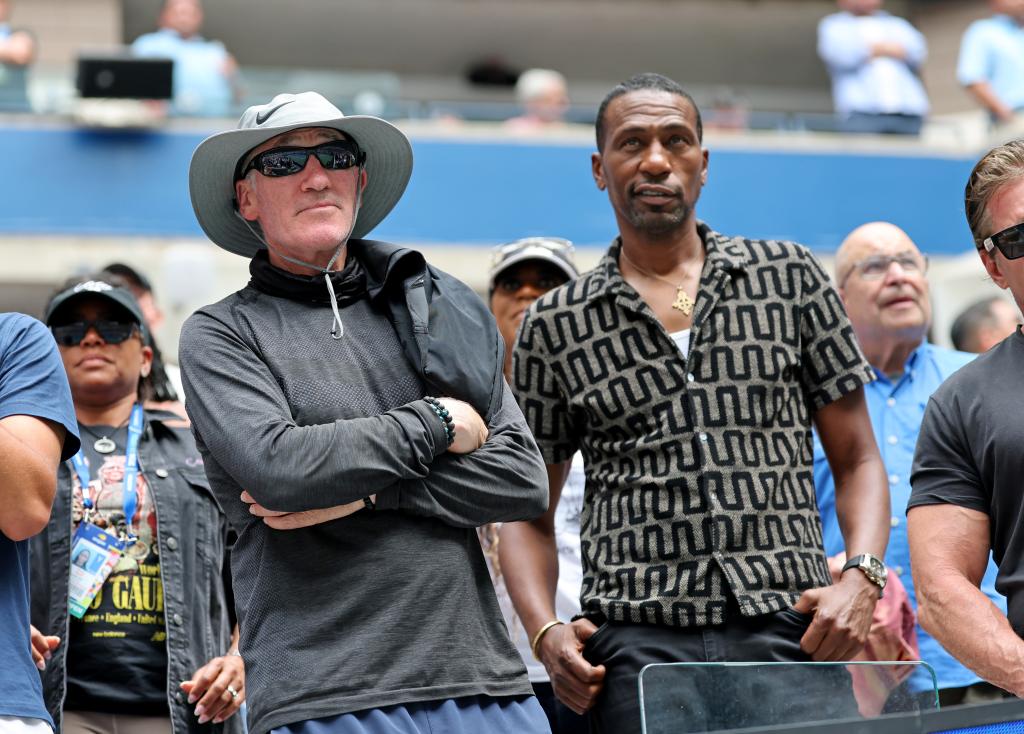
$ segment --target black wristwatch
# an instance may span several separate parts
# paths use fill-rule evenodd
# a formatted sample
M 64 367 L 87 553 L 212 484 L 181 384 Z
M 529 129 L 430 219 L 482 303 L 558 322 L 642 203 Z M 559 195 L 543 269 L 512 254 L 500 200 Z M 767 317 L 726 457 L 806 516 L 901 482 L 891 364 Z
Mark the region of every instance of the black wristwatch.
M 842 569 L 844 573 L 849 569 L 856 568 L 862 572 L 874 584 L 879 587 L 881 599 L 887 580 L 887 569 L 884 563 L 880 558 L 868 553 L 864 553 L 849 559 Z

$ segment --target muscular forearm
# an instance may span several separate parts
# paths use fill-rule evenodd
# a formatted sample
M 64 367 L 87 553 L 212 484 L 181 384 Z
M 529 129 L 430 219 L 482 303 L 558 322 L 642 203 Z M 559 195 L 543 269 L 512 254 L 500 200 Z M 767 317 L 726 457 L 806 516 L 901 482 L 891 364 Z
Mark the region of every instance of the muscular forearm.
M 942 577 L 919 582 L 916 586 L 919 621 L 922 627 L 940 642 L 950 654 L 984 679 L 1019 696 L 1024 695 L 1024 642 L 1012 629 L 1005 614 L 975 585 L 963 576 L 942 574 Z
M 515 522 L 503 524 L 500 531 L 499 554 L 500 563 L 510 597 L 530 639 L 545 624 L 556 617 L 554 602 L 559 571 L 557 549 L 553 529 L 541 520 L 528 522 Z

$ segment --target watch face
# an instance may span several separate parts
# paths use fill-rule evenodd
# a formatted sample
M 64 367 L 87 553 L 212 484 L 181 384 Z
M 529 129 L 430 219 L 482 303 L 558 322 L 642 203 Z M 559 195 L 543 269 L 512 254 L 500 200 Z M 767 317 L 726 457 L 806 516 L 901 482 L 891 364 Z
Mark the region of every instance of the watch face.
M 887 569 L 881 561 L 873 556 L 869 556 L 865 561 L 865 571 L 870 576 L 871 580 L 881 586 L 884 586 L 887 578 Z

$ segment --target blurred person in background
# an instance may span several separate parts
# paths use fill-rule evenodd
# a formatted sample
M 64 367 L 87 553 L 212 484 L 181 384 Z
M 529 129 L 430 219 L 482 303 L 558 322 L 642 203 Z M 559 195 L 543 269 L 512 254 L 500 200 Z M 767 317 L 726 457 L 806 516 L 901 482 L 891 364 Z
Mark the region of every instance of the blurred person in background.
M 159 30 L 139 37 L 131 44 L 132 51 L 136 56 L 171 58 L 173 62 L 173 99 L 171 107 L 172 114 L 187 116 L 228 116 L 238 93 L 238 78 L 237 63 L 221 42 L 204 39 L 200 34 L 204 16 L 200 0 L 165 0 L 159 18 Z
M 27 81 L 28 69 L 36 54 L 36 43 L 32 34 L 25 30 L 12 27 L 10 23 L 12 4 L 11 0 L 0 0 L 0 110 L 28 110 Z
M 49 519 L 57 482 L 58 465 L 79 450 L 78 429 L 67 379 L 54 341 L 41 323 L 21 313 L 0 313 L 0 662 L 0 730 L 6 734 L 51 734 L 53 722 L 44 704 L 39 676 L 30 653 L 29 538 L 42 530 Z
M 961 351 L 975 353 L 984 353 L 1010 335 L 1017 331 L 1022 322 L 1021 315 L 1014 305 L 1002 296 L 994 296 L 977 301 L 962 311 L 953 322 L 951 329 L 951 340 L 955 348 Z
M 1017 118 L 1024 106 L 1024 0 L 990 0 L 991 17 L 974 21 L 967 29 L 961 41 L 957 70 L 957 79 L 988 114 L 993 124 L 1003 127 L 1013 124 L 1008 133 L 1018 132 L 1024 124 Z
M 929 110 L 929 103 L 921 78 L 921 69 L 927 54 L 925 37 L 907 21 L 883 11 L 881 0 L 838 0 L 839 12 L 825 17 L 818 25 L 818 52 L 831 74 L 834 103 L 842 132 L 918 135 Z
M 974 355 L 935 346 L 925 339 L 932 317 L 926 258 L 903 230 L 888 222 L 874 222 L 860 226 L 848 235 L 836 253 L 836 283 L 859 343 L 877 378 L 865 387 L 873 433 L 888 475 L 890 531 L 885 560 L 892 576 L 902 581 L 913 609 L 917 607 L 906 528 L 906 508 L 910 493 L 910 476 L 914 450 L 926 406 L 932 393 L 952 374 L 973 359 Z M 942 706 L 1001 698 L 1001 693 L 955 660 L 933 637 L 919 627 L 916 634 L 920 658 L 905 650 L 898 660 L 921 659 L 933 666 Z M 835 486 L 832 472 L 820 441 L 814 441 L 814 475 L 826 554 L 832 557 L 844 551 L 842 532 L 835 511 Z M 906 684 L 910 692 L 926 697 L 934 695 L 931 674 L 918 666 Z M 1006 601 L 995 589 L 996 567 L 990 562 L 980 587 L 995 606 L 1005 611 Z M 883 608 L 899 601 L 887 586 L 885 597 L 878 606 Z
M 184 395 L 181 385 L 180 369 L 174 364 L 166 361 L 157 345 L 155 334 L 164 323 L 164 315 L 156 300 L 150 280 L 139 271 L 126 264 L 116 262 L 107 265 L 100 270 L 100 275 L 109 278 L 113 284 L 125 287 L 133 294 L 145 318 L 149 340 L 149 345 L 153 351 L 152 367 L 148 382 L 151 392 L 148 398 L 157 407 L 174 411 L 184 416 L 182 401 Z
M 505 126 L 511 130 L 527 132 L 540 131 L 563 124 L 566 113 L 569 108 L 569 99 L 566 79 L 562 74 L 553 70 L 536 68 L 524 71 L 519 77 L 515 85 L 516 99 L 525 112 L 521 115 L 505 121 Z
M 528 237 L 497 247 L 493 253 L 489 289 L 489 304 L 505 344 L 505 379 L 511 382 L 511 364 L 516 332 L 528 307 L 541 295 L 578 276 L 571 242 L 553 237 Z M 492 523 L 480 528 L 481 545 L 485 554 L 509 633 L 526 666 L 530 680 L 538 699 L 545 711 L 554 734 L 586 734 L 588 726 L 585 718 L 573 712 L 555 697 L 546 669 L 535 658 L 521 621 L 517 617 L 502 576 L 502 559 L 512 564 L 519 560 L 514 537 L 509 544 L 499 542 L 500 524 Z M 555 604 L 560 617 L 569 618 L 580 612 L 579 598 L 582 575 L 580 552 L 580 515 L 582 508 L 584 481 L 581 456 L 577 455 L 559 503 L 548 508 L 552 531 L 557 539 L 559 573 Z
M 916 449 L 911 478 L 912 489 L 907 512 L 909 543 L 921 625 L 965 666 L 985 680 L 1019 697 L 1024 696 L 1024 494 L 1020 491 L 1024 469 L 1024 420 L 1024 335 L 1019 330 L 953 374 L 933 394 L 926 409 Z M 1019 310 L 1024 303 L 1024 140 L 1013 140 L 986 153 L 973 168 L 965 188 L 965 214 L 982 262 L 995 285 L 1010 291 Z M 980 589 L 990 552 L 998 568 L 995 587 L 1007 600 L 1005 612 Z
M 32 540 L 32 652 L 42 676 L 45 703 L 59 730 L 67 734 L 110 734 L 127 731 L 154 734 L 242 730 L 236 713 L 245 696 L 245 671 L 230 620 L 233 607 L 228 577 L 228 525 L 211 493 L 189 425 L 174 413 L 142 408 L 139 391 L 151 368 L 152 350 L 146 343 L 144 316 L 130 292 L 94 278 L 62 288 L 47 303 L 45 319 L 56 340 L 71 389 L 83 447 L 59 472 L 57 492 L 48 526 Z M 89 551 L 85 569 L 68 562 Z

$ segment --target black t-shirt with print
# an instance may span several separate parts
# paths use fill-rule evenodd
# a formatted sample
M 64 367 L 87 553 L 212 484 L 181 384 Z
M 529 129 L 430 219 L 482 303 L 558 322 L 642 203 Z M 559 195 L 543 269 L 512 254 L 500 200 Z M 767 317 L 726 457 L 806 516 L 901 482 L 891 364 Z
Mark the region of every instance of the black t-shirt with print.
M 139 541 L 124 553 L 81 620 L 70 617 L 67 664 L 68 682 L 65 709 L 140 715 L 168 715 L 166 632 L 157 540 L 155 507 L 148 484 L 139 473 L 136 483 L 138 500 L 133 529 Z M 93 498 L 99 510 L 92 521 L 115 529 L 123 520 L 123 485 L 127 429 L 96 426 L 83 430 L 83 451 L 89 463 Z M 73 517 L 76 528 L 83 515 L 81 486 L 76 475 L 73 479 Z M 110 436 L 118 446 L 113 453 L 105 455 L 95 452 L 94 443 L 99 436 Z

